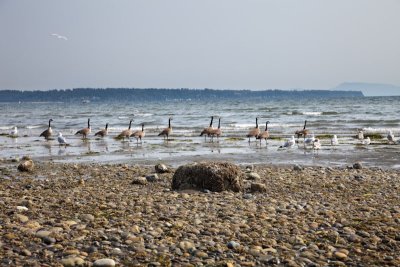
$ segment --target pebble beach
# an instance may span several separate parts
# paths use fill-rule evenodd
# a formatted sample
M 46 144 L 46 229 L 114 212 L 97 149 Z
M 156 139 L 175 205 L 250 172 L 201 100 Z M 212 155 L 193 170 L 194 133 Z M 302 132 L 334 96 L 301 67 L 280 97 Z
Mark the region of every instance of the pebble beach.
M 219 192 L 189 190 L 175 191 L 171 189 L 172 178 L 176 169 L 169 167 L 166 173 L 157 173 L 153 165 L 109 164 L 97 164 L 36 162 L 33 171 L 20 173 L 17 169 L 18 163 L 2 159 L 0 166 L 0 266 L 400 266 L 400 176 L 398 170 L 363 167 L 359 165 L 344 167 L 316 167 L 264 165 L 239 165 L 244 175 L 244 192 L 225 191 Z

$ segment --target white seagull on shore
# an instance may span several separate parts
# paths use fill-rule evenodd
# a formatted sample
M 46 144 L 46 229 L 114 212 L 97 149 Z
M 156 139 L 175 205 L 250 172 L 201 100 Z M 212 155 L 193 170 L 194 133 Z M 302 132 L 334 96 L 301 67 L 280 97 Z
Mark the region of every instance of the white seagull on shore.
M 390 144 L 391 143 L 396 143 L 394 136 L 391 130 L 390 130 L 387 136 L 387 138 Z
M 61 132 L 59 132 L 58 135 L 57 139 L 59 144 L 59 146 L 65 145 L 64 146 L 66 147 L 67 146 L 67 142 L 65 138 L 66 137 L 63 137 Z
M 317 150 L 317 151 L 321 149 L 321 144 L 319 140 L 320 139 L 315 139 L 312 144 L 313 146 L 314 151 Z
M 19 136 L 18 135 L 18 131 L 17 127 L 14 127 L 12 131 L 10 132 L 10 136 L 15 137 Z
M 364 140 L 364 135 L 363 130 L 358 130 L 358 133 L 357 138 L 360 140 Z
M 363 138 L 362 143 L 364 145 L 369 145 L 371 142 L 370 137 L 368 137 L 364 139 Z
M 290 148 L 294 146 L 295 146 L 296 141 L 295 140 L 294 136 L 290 136 L 292 137 L 288 139 L 287 140 L 280 148 Z
M 312 145 L 316 139 L 315 138 L 314 134 L 312 134 L 311 137 L 305 139 L 304 143 L 305 147 L 307 145 Z
M 60 35 L 56 33 L 52 33 L 51 36 L 53 36 L 59 39 L 66 40 L 67 42 L 68 38 L 66 36 Z
M 333 146 L 337 146 L 339 144 L 338 140 L 337 135 L 333 135 L 333 138 L 331 140 L 331 145 Z

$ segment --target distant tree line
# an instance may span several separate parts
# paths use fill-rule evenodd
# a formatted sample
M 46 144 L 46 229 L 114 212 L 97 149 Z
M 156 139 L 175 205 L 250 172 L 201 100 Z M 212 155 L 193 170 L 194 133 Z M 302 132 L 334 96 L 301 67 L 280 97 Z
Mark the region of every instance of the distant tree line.
M 105 89 L 87 88 L 77 88 L 75 89 L 41 91 L 0 90 L 0 102 L 57 102 L 80 101 L 163 101 L 186 100 L 234 99 L 281 99 L 330 98 L 353 97 L 363 97 L 362 91 L 344 91 L 322 90 L 264 90 L 260 91 L 244 90 L 227 90 L 205 89 L 157 89 L 151 88 L 145 89 L 109 88 Z

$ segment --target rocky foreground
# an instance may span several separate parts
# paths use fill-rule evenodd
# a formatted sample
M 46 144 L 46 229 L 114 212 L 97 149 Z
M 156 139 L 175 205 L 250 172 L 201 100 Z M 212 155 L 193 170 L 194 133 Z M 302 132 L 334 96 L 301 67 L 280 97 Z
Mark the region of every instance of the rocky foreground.
M 154 175 L 154 167 L 97 164 L 87 165 L 44 163 L 36 163 L 31 172 L 19 172 L 16 164 L 2 162 L 0 168 L 0 266 L 217 266 L 400 266 L 400 172 L 392 170 L 345 168 L 347 169 L 256 166 L 244 169 L 246 192 L 172 191 L 171 184 L 174 171 Z

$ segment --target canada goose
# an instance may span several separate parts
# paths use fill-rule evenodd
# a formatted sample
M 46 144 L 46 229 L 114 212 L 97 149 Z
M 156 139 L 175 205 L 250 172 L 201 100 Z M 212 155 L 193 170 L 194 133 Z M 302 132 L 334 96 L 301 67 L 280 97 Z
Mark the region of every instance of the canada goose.
M 333 146 L 337 146 L 339 143 L 338 139 L 336 135 L 333 135 L 333 138 L 331 140 L 331 145 Z
M 95 136 L 98 136 L 103 137 L 107 135 L 108 133 L 108 124 L 107 122 L 105 128 L 95 133 Z
M 170 116 L 168 124 L 168 128 L 163 129 L 158 135 L 159 136 L 164 136 L 164 141 L 166 136 L 168 142 L 169 139 L 168 138 L 169 136 L 172 132 L 171 122 L 172 118 Z
M 54 120 L 50 119 L 49 118 L 48 128 L 49 129 L 47 129 L 41 133 L 39 137 L 42 137 L 43 136 L 46 140 L 49 139 L 49 138 L 52 134 L 51 122 Z
M 16 126 L 15 126 L 12 131 L 11 131 L 9 135 L 12 137 L 17 137 L 18 135 L 18 130 Z
M 296 142 L 294 136 L 291 136 L 291 138 L 287 139 L 285 143 L 281 146 L 279 147 L 282 148 L 289 148 L 294 147 Z
M 58 135 L 57 139 L 59 144 L 59 146 L 65 145 L 64 146 L 66 147 L 67 146 L 67 142 L 65 138 L 66 137 L 63 137 L 61 132 L 59 132 Z
M 298 140 L 300 136 L 303 136 L 304 140 L 305 139 L 309 132 L 308 129 L 306 129 L 307 120 L 305 120 L 304 125 L 302 130 L 299 130 L 295 132 L 295 134 L 297 137 Z
M 133 120 L 131 118 L 128 129 L 123 130 L 118 136 L 118 138 L 124 138 L 122 139 L 128 138 L 129 140 L 129 138 L 132 134 L 133 133 L 131 129 L 131 125 Z
M 370 137 L 368 137 L 364 139 L 363 138 L 362 143 L 364 145 L 369 145 L 371 142 Z
M 142 138 L 145 137 L 144 124 L 144 123 L 141 124 L 142 128 L 143 129 L 133 132 L 131 136 L 135 137 L 137 141 L 137 145 L 138 143 L 139 138 L 141 143 L 142 143 Z
M 206 137 L 209 136 L 210 136 L 210 132 L 213 130 L 212 126 L 213 122 L 213 118 L 215 117 L 211 116 L 211 119 L 209 127 L 204 128 L 200 134 L 200 136 L 204 136 L 203 135 L 205 136 L 205 140 L 206 142 Z
M 250 138 L 252 137 L 256 137 L 256 139 L 259 134 L 260 134 L 260 130 L 258 124 L 258 119 L 256 116 L 256 124 L 255 128 L 253 128 L 248 132 L 249 133 L 245 136 L 249 138 L 249 141 L 248 141 L 250 144 Z
M 313 145 L 313 144 L 315 141 L 316 140 L 314 134 L 311 134 L 311 137 L 308 138 L 304 140 L 304 146 L 309 145 Z
M 222 133 L 220 122 L 221 122 L 221 117 L 219 117 L 218 124 L 218 128 L 216 129 L 211 129 L 210 134 L 213 142 L 214 135 L 215 136 L 216 136 L 218 140 Z
M 91 133 L 90 118 L 88 120 L 88 125 L 87 127 L 80 130 L 75 133 L 75 135 L 82 134 L 84 140 L 85 138 L 86 140 L 87 135 Z
M 259 139 L 260 141 L 260 146 L 261 144 L 261 140 L 264 139 L 265 139 L 266 144 L 267 144 L 267 140 L 269 137 L 268 125 L 269 121 L 266 121 L 266 125 L 265 130 L 256 137 L 256 139 Z
M 391 130 L 390 130 L 387 136 L 387 138 L 390 144 L 391 143 L 396 143 L 394 136 Z

